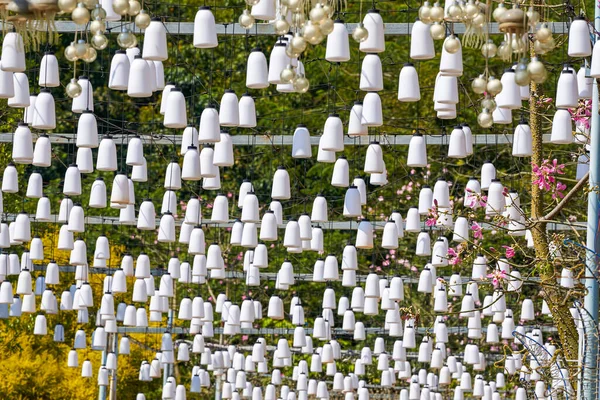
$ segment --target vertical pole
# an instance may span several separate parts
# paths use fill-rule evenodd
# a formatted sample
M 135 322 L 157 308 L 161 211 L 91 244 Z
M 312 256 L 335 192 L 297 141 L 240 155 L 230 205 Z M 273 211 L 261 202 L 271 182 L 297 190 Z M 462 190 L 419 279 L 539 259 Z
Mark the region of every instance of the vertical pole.
M 585 283 L 587 291 L 584 302 L 584 307 L 593 319 L 595 324 L 598 324 L 599 287 L 593 272 L 597 271 L 600 259 L 597 255 L 600 251 L 600 238 L 598 234 L 599 222 L 599 207 L 600 197 L 596 190 L 600 183 L 600 130 L 599 103 L 598 99 L 599 93 L 597 85 L 594 81 L 592 100 L 590 139 L 590 167 L 589 186 L 591 190 L 588 195 L 587 234 L 586 244 L 588 248 L 586 260 Z M 595 334 L 587 336 L 584 350 L 585 357 L 581 357 L 585 362 L 584 376 L 580 377 L 582 381 L 580 385 L 579 399 L 594 400 L 598 398 L 598 372 L 597 365 L 598 339 Z M 600 4 L 595 2 L 595 11 L 594 22 L 596 30 L 600 30 Z
M 107 395 L 106 386 L 100 386 L 99 389 L 98 396 L 98 400 L 105 400 L 107 399 Z M 105 346 L 105 348 L 102 352 L 101 363 L 102 366 L 105 366 L 106 364 L 108 350 Z M 108 345 L 108 339 L 107 341 L 107 347 Z
M 117 361 L 117 367 L 112 373 L 110 383 L 110 387 L 109 400 L 117 400 L 117 381 L 118 365 Z M 118 332 L 116 332 L 111 335 L 112 337 L 112 344 L 111 342 L 112 350 L 110 350 L 114 353 L 118 360 Z

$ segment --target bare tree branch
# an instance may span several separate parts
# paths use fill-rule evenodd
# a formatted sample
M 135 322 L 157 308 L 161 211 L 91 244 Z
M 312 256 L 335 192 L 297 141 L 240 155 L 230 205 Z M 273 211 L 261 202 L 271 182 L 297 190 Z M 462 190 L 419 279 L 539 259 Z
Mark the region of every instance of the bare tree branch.
M 565 196 L 550 212 L 543 217 L 543 221 L 552 220 L 559 213 L 570 200 L 574 196 L 578 193 L 587 182 L 589 178 L 589 170 L 577 183 Z

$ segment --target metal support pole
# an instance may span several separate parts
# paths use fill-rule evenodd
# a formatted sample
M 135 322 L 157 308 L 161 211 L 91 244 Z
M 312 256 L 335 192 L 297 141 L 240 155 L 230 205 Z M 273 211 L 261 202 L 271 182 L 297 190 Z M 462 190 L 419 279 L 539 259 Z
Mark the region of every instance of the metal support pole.
M 600 250 L 600 236 L 598 235 L 600 195 L 597 191 L 600 184 L 600 132 L 599 103 L 598 99 L 599 93 L 596 82 L 593 87 L 590 137 L 591 135 L 590 150 L 590 167 L 589 186 L 591 190 L 588 195 L 588 215 L 586 244 L 588 248 L 586 260 L 585 283 L 587 291 L 584 303 L 585 308 L 597 325 L 598 322 L 599 286 L 594 273 L 598 270 L 598 263 L 600 259 L 597 255 Z M 598 339 L 595 335 L 588 335 L 582 349 L 584 355 L 580 359 L 585 360 L 584 373 L 580 378 L 578 395 L 579 399 L 592 400 L 598 399 L 598 371 L 597 367 Z M 596 30 L 600 30 L 600 4 L 595 1 L 595 11 L 594 22 Z
M 107 387 L 105 386 L 100 386 L 99 389 L 98 396 L 98 400 L 106 400 L 107 398 Z M 107 346 L 102 352 L 102 358 L 101 365 L 104 366 L 106 365 L 107 356 L 108 352 L 108 340 L 107 342 Z
M 109 400 L 117 400 L 117 378 L 118 368 L 113 370 L 111 375 L 110 386 Z M 118 332 L 111 334 L 112 340 L 111 346 L 112 348 L 111 352 L 114 353 L 117 358 L 117 367 L 118 365 Z

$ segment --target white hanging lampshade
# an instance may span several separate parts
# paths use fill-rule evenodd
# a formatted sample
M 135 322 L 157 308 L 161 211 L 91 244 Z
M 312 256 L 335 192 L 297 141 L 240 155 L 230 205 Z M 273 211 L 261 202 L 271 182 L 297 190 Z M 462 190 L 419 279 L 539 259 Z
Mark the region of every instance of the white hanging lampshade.
M 496 109 L 492 112 L 493 123 L 498 124 L 504 124 L 504 125 L 512 123 L 512 113 L 511 109 L 506 108 L 502 107 L 496 107 Z
M 115 175 L 113 182 L 110 201 L 115 204 L 125 205 L 129 204 L 130 200 L 129 191 L 129 184 L 127 176 L 123 172 Z
M 164 188 L 168 190 L 177 190 L 181 189 L 181 169 L 178 163 L 172 160 L 167 166 L 165 173 Z
M 77 127 L 76 144 L 77 148 L 94 148 L 98 147 L 98 131 L 96 118 L 92 111 L 84 110 L 81 114 L 79 118 Z
M 457 115 L 456 104 L 449 104 L 446 109 L 437 111 L 436 116 L 439 119 L 447 120 L 456 119 Z
M 368 127 L 362 124 L 362 115 L 363 105 L 362 101 L 355 101 L 350 112 L 350 115 L 348 125 L 348 130 L 347 132 L 350 137 L 363 136 L 368 135 Z
M 103 137 L 99 145 L 97 161 L 96 165 L 96 169 L 100 171 L 117 171 L 117 154 L 115 142 L 113 141 L 112 137 L 107 135 Z
M 165 110 L 163 123 L 166 128 L 185 128 L 187 125 L 187 113 L 185 97 L 181 90 L 178 87 L 174 87 L 169 91 L 167 103 Z
M 182 180 L 189 181 L 197 181 L 201 179 L 200 158 L 197 150 L 195 146 L 189 146 L 185 154 L 183 162 L 182 175 Z
M 588 76 L 589 69 L 583 66 L 577 71 L 577 79 L 578 95 L 580 99 L 588 99 L 592 97 L 593 85 L 594 78 Z
M 81 94 L 73 99 L 72 104 L 71 110 L 76 113 L 80 113 L 85 110 L 94 111 L 93 88 L 91 83 L 87 76 L 80 76 L 77 82 L 82 88 Z
M 75 203 L 69 214 L 68 226 L 68 230 L 71 232 L 80 233 L 85 231 L 85 218 L 83 209 L 79 203 Z
M 450 198 L 448 182 L 443 178 L 438 178 L 434 186 L 433 193 L 433 199 L 432 204 L 437 204 L 437 207 L 450 207 Z
M 213 165 L 226 167 L 233 166 L 234 162 L 233 142 L 230 135 L 226 132 L 222 132 L 220 135 L 220 142 L 215 143 L 213 159 Z
M 253 98 L 250 94 L 246 93 L 241 96 L 239 103 L 239 127 L 247 128 L 251 128 L 256 127 L 257 123 L 256 118 L 256 112 L 255 103 Z
M 213 48 L 218 46 L 218 42 L 216 30 L 215 19 L 213 14 L 208 6 L 200 6 L 196 14 L 194 21 L 193 44 L 195 48 Z
M 418 102 L 421 98 L 419 81 L 417 71 L 412 63 L 405 63 L 401 70 L 399 75 L 398 94 L 398 100 L 402 102 Z
M 421 231 L 420 222 L 419 209 L 416 207 L 410 207 L 406 215 L 406 218 L 404 228 L 405 232 L 411 232 L 415 233 Z
M 554 115 L 552 123 L 552 128 L 550 142 L 556 144 L 569 144 L 573 142 L 573 133 L 572 119 L 570 114 L 567 109 L 557 109 Z
M 362 212 L 361 209 L 360 194 L 356 186 L 351 185 L 347 190 L 345 195 L 343 209 L 343 213 L 344 217 L 352 218 L 361 216 Z
M 512 155 L 516 157 L 528 157 L 532 155 L 532 136 L 530 128 L 526 121 L 522 119 L 515 129 L 513 140 L 513 144 Z
M 71 164 L 67 169 L 65 173 L 64 183 L 63 188 L 63 194 L 67 196 L 76 196 L 81 195 L 82 191 L 81 184 L 81 174 L 76 164 Z
M 258 1 L 254 1 L 251 11 L 251 15 L 257 19 L 270 21 L 276 19 L 276 2 L 273 0 L 260 0 Z
M 326 198 L 322 194 L 318 194 L 314 199 L 313 204 L 311 216 L 311 220 L 314 222 L 328 222 L 328 213 L 327 202 Z
M 159 18 L 153 18 L 149 25 L 144 32 L 144 36 L 142 52 L 142 57 L 146 60 L 164 61 L 168 59 L 167 40 L 167 34 L 165 26 Z
M 409 143 L 408 155 L 406 163 L 408 167 L 425 167 L 428 163 L 427 159 L 426 144 L 425 140 L 422 134 L 416 132 L 412 137 Z
M 357 230 L 356 242 L 355 244 L 356 248 L 367 249 L 373 248 L 373 230 L 374 232 L 373 226 L 368 219 L 362 219 L 359 223 Z
M 146 182 L 147 180 L 147 165 L 145 157 L 142 165 L 137 166 L 133 166 L 131 176 L 131 180 L 134 182 Z
M 455 35 L 451 35 L 445 38 L 442 48 L 442 52 L 440 60 L 440 66 L 439 71 L 446 75 L 450 75 L 458 77 L 463 75 L 463 68 L 462 45 L 459 39 Z M 458 45 L 456 51 L 450 53 L 447 49 L 448 41 L 452 41 Z
M 434 42 L 430 30 L 430 25 L 426 24 L 419 20 L 416 20 L 412 27 L 411 31 L 410 58 L 417 60 L 424 60 L 433 59 L 435 56 Z
M 496 102 L 498 107 L 509 109 L 520 109 L 522 103 L 520 94 L 520 90 L 515 80 L 515 70 L 511 68 L 510 69 L 506 69 L 501 78 L 502 88 L 501 92 L 496 96 Z
M 8 99 L 8 106 L 16 108 L 22 108 L 30 106 L 30 98 L 29 83 L 26 73 L 16 72 L 13 75 L 14 96 Z
M 45 52 L 40 62 L 40 67 L 38 83 L 41 87 L 58 87 L 60 84 L 60 80 L 58 60 L 57 59 L 53 52 Z
M 50 89 L 42 89 L 37 97 L 33 111 L 32 127 L 37 129 L 50 130 L 55 129 L 56 123 L 55 102 L 53 97 L 49 90 Z
M 219 169 L 214 163 L 214 148 L 207 146 L 205 146 L 200 153 L 200 162 L 201 176 L 204 178 L 216 178 L 219 174 Z
M 31 131 L 26 123 L 20 122 L 13 136 L 12 157 L 13 162 L 19 164 L 31 164 L 33 161 L 33 152 L 34 154 L 32 135 Z
M 269 86 L 269 72 L 266 57 L 260 48 L 254 48 L 250 53 L 247 60 L 246 77 L 246 87 L 253 89 L 262 89 Z
M 496 171 L 495 167 L 492 162 L 486 160 L 483 165 L 481 171 L 481 182 L 478 186 L 475 179 L 468 181 L 474 186 L 468 188 L 471 188 L 473 193 L 479 193 L 483 190 L 488 190 L 492 181 L 492 180 L 496 178 Z M 476 190 L 479 189 L 479 191 Z
M 574 18 L 569 27 L 569 36 L 567 54 L 571 57 L 579 58 L 580 57 L 587 57 L 592 55 L 592 45 L 590 37 L 590 28 L 586 20 L 582 15 Z
M 18 178 L 18 174 L 17 170 L 15 166 L 12 162 L 9 162 L 3 173 L 2 184 L 2 193 L 16 193 L 19 191 Z
M 598 45 L 598 41 L 596 41 L 595 45 L 594 43 L 593 51 L 591 59 L 591 64 L 589 74 L 590 77 L 596 78 L 600 77 L 600 45 Z
M 2 57 L 5 61 L 1 64 L 4 71 L 15 72 L 22 72 L 26 70 L 25 55 L 25 49 L 22 35 L 16 32 L 7 32 L 4 37 L 2 48 Z
M 155 91 L 161 91 L 164 89 L 165 85 L 164 66 L 162 61 L 156 61 L 156 59 L 153 63 L 155 71 L 156 81 L 156 87 Z
M 212 106 L 208 105 L 203 111 L 201 115 L 199 129 L 198 128 L 199 138 L 198 136 L 199 143 L 214 143 L 220 141 L 220 129 L 219 114 L 217 110 Z
M 269 61 L 268 76 L 268 82 L 271 84 L 278 84 L 285 83 L 281 79 L 281 73 L 290 63 L 290 59 L 286 52 L 287 43 L 283 41 L 277 41 L 274 46 L 271 52 Z
M 426 231 L 422 231 L 418 234 L 415 253 L 418 256 L 427 256 L 431 255 L 431 240 L 429 235 Z
M 175 85 L 171 83 L 167 83 L 163 89 L 162 91 L 160 107 L 160 114 L 163 115 L 165 114 L 167 105 L 168 103 L 168 97 L 172 89 L 175 88 Z
M 466 141 L 466 137 L 461 125 L 456 125 L 451 133 L 448 146 L 448 158 L 464 158 L 467 156 Z
M 343 128 L 343 124 L 341 120 L 337 114 L 330 114 L 327 119 L 324 126 L 323 130 L 323 134 L 320 142 L 319 147 L 326 151 L 335 152 L 343 151 L 344 147 Z
M 188 124 L 188 126 L 183 130 L 180 152 L 181 155 L 185 155 L 186 152 L 189 146 L 193 146 L 198 147 L 198 133 L 197 129 L 193 126 Z
M 28 198 L 41 198 L 43 194 L 43 180 L 41 174 L 36 172 L 32 172 L 30 176 L 28 182 L 26 196 Z
M 310 134 L 308 130 L 304 124 L 299 124 L 294 132 L 293 138 L 292 149 L 292 158 L 312 158 L 312 153 L 310 139 Z
M 332 175 L 331 181 L 331 185 L 337 187 L 349 187 L 349 165 L 346 157 L 341 156 L 335 163 Z
M 12 240 L 24 243 L 31 241 L 31 230 L 29 217 L 26 212 L 22 212 L 18 214 L 14 223 L 14 235 L 11 235 L 11 240 Z
M 2 70 L 1 63 L 0 59 L 0 98 L 6 99 L 14 97 L 15 93 L 13 72 L 7 71 Z M 30 106 L 25 108 L 26 115 L 31 106 L 32 101 L 31 97 L 35 96 L 30 96 Z M 26 122 L 28 118 L 24 118 Z
M 381 126 L 383 122 L 382 106 L 380 96 L 375 92 L 368 92 L 365 96 L 363 100 L 363 108 L 361 118 L 361 124 L 368 127 L 373 126 Z
M 173 217 L 172 213 L 168 212 L 163 214 L 161 218 L 158 233 L 158 241 L 164 243 L 171 243 L 175 242 L 176 237 L 175 236 L 175 221 Z
M 142 165 L 144 162 L 144 157 L 143 144 L 141 139 L 139 135 L 134 135 L 129 141 L 127 145 L 126 164 L 131 166 L 136 165 Z
M 327 37 L 326 52 L 325 59 L 330 62 L 345 62 L 350 60 L 349 39 L 349 35 L 344 22 L 340 20 L 335 20 L 333 30 Z
M 363 26 L 368 32 L 367 38 L 359 44 L 360 51 L 367 53 L 380 53 L 385 51 L 384 24 L 379 10 L 375 9 L 369 9 L 363 20 Z
M 488 190 L 488 196 L 486 206 L 486 215 L 502 215 L 505 210 L 506 202 L 504 198 L 504 186 L 501 184 L 499 179 L 492 179 L 491 183 Z
M 383 90 L 383 74 L 381 61 L 378 55 L 369 53 L 364 57 L 362 64 L 359 86 L 360 90 L 367 91 L 379 91 Z
M 110 67 L 108 87 L 114 90 L 127 90 L 128 86 L 129 77 L 130 69 L 130 62 L 124 50 L 117 50 L 112 58 Z
M 434 93 L 434 101 L 438 103 L 447 104 L 457 104 L 459 100 L 458 89 L 457 77 L 455 76 L 438 74 L 435 82 Z
M 214 200 L 212 212 L 211 217 L 211 222 L 219 223 L 220 222 L 229 222 L 228 204 L 228 200 L 226 196 L 222 194 L 218 194 Z
M 221 99 L 219 114 L 219 121 L 221 126 L 231 127 L 235 127 L 239 125 L 239 105 L 237 96 L 233 90 L 227 89 L 224 93 Z
M 35 320 L 34 329 L 34 335 L 46 335 L 47 333 L 47 322 L 46 317 L 42 314 L 36 316 Z
M 137 228 L 141 230 L 154 230 L 156 226 L 156 214 L 154 204 L 148 198 L 141 203 L 138 216 Z
M 555 106 L 558 108 L 576 108 L 578 104 L 578 97 L 577 79 L 574 72 L 571 68 L 564 68 L 561 72 L 557 85 Z
M 385 224 L 382 239 L 382 247 L 386 249 L 396 249 L 398 246 L 398 230 L 396 225 L 393 221 L 389 221 Z
M 369 144 L 366 152 L 364 168 L 364 172 L 368 174 L 372 174 L 383 173 L 385 168 L 383 157 L 383 152 L 379 142 L 374 141 Z
M 149 64 L 138 54 L 131 63 L 130 68 L 127 90 L 127 95 L 136 98 L 152 97 L 152 89 L 150 82 L 153 78 Z
M 360 194 L 361 204 L 362 205 L 366 205 L 367 203 L 367 193 L 366 184 L 363 178 L 362 178 L 358 176 L 353 179 L 353 185 L 356 186 Z M 384 167 L 385 169 L 385 164 Z

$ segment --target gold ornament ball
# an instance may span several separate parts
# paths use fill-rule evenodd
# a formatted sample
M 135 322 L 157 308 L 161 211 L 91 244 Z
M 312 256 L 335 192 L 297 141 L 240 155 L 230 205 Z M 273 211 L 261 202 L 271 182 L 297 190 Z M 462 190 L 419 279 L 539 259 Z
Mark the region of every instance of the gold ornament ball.
M 97 4 L 93 10 L 91 12 L 91 18 L 93 21 L 106 19 L 107 14 L 105 10 L 100 6 L 102 5 Z
M 302 9 L 303 3 L 299 0 L 288 0 L 288 8 L 293 12 L 300 12 Z
M 250 13 L 248 9 L 245 9 L 238 19 L 238 21 L 241 27 L 245 29 L 250 29 L 254 26 L 255 20 L 253 16 Z
M 465 6 L 464 11 L 465 17 L 470 20 L 471 20 L 479 13 L 479 9 L 475 4 L 473 0 L 472 0 Z
M 96 49 L 90 46 L 91 47 L 88 47 L 87 51 L 83 58 L 83 61 L 89 63 L 90 63 L 96 60 L 97 56 L 97 52 Z
M 478 94 L 482 94 L 486 91 L 487 83 L 484 76 L 480 75 L 479 77 L 475 78 L 472 82 L 472 89 L 474 93 Z
M 102 50 L 106 48 L 108 44 L 108 40 L 106 36 L 102 33 L 98 33 L 93 36 L 91 40 L 92 47 L 98 50 Z
M 141 5 L 139 1 L 135 0 L 129 0 L 129 8 L 128 13 L 130 16 L 134 16 L 138 15 L 141 10 Z
M 430 19 L 435 22 L 442 22 L 444 17 L 444 9 L 437 3 L 436 2 L 432 8 L 431 7 L 430 14 Z
M 462 19 L 463 17 L 463 11 L 461 7 L 457 3 L 453 3 L 448 9 L 448 19 L 451 21 L 458 21 Z
M 326 36 L 330 34 L 333 31 L 334 27 L 334 21 L 330 18 L 325 18 L 319 23 L 321 33 Z
M 98 4 L 98 0 L 82 0 L 83 3 L 88 10 L 93 10 Z
M 542 43 L 544 43 L 548 41 L 552 38 L 552 33 L 550 29 L 548 28 L 546 24 L 543 24 L 541 28 L 537 31 L 535 35 L 537 40 L 538 40 Z
M 495 101 L 491 96 L 487 95 L 482 101 L 481 103 L 483 108 L 484 108 L 492 112 L 496 109 L 497 106 Z
M 137 16 L 135 18 L 135 25 L 140 29 L 146 29 L 149 25 L 151 21 L 151 18 L 145 10 L 141 10 Z
M 551 35 L 550 39 L 545 42 L 541 42 L 541 47 L 543 48 L 545 52 L 549 52 L 555 49 L 555 41 L 553 37 Z
M 287 83 L 291 82 L 294 78 L 295 78 L 296 74 L 292 66 L 291 65 L 287 65 L 287 67 L 282 70 L 280 74 L 280 78 L 282 82 Z
M 78 5 L 73 11 L 71 15 L 72 20 L 78 25 L 83 25 L 87 24 L 90 20 L 90 13 L 83 3 L 79 3 Z
M 497 48 L 495 44 L 491 41 L 483 45 L 481 50 L 484 57 L 487 58 L 494 58 L 497 52 Z
M 547 76 L 547 71 L 544 65 L 537 57 L 533 57 L 529 64 L 527 65 L 527 69 L 529 73 L 531 80 L 538 84 L 542 83 L 546 80 Z
M 477 27 L 483 27 L 486 21 L 485 19 L 485 15 L 483 13 L 479 13 L 475 15 L 472 20 L 472 24 Z
M 425 23 L 429 22 L 431 19 L 431 8 L 430 3 L 426 1 L 419 9 L 418 13 L 419 17 L 420 20 Z
M 546 53 L 546 51 L 542 44 L 539 40 L 535 40 L 534 42 L 533 49 L 534 47 L 534 52 L 539 55 L 542 55 Z
M 497 8 L 493 10 L 492 17 L 497 23 L 502 16 L 507 10 L 504 4 L 505 3 L 500 3 Z
M 325 38 L 325 36 L 321 30 L 320 29 L 317 35 L 316 34 L 315 41 L 317 42 L 313 43 L 311 41 L 311 44 L 318 44 L 322 42 Z
M 80 39 L 75 46 L 75 49 L 77 57 L 81 59 L 82 58 L 84 57 L 86 53 L 89 46 L 85 41 L 85 40 Z
M 487 109 L 483 109 L 481 113 L 478 115 L 477 120 L 479 125 L 483 128 L 487 128 L 491 127 L 493 123 L 493 119 L 491 114 L 490 113 Z
M 301 54 L 295 50 L 291 45 L 288 45 L 286 48 L 286 55 L 291 58 L 296 58 Z
M 532 26 L 536 26 L 540 19 L 540 15 L 538 11 L 536 11 L 533 7 L 529 7 L 528 12 L 527 10 L 526 14 L 528 18 L 528 23 Z
M 445 26 L 439 22 L 435 22 L 432 26 L 431 24 L 430 31 L 431 35 L 434 40 L 439 40 L 444 39 L 445 35 Z
M 298 33 L 296 33 L 292 39 L 291 43 L 290 44 L 294 49 L 294 51 L 301 53 L 305 51 L 307 46 L 307 42 L 306 41 L 302 35 Z
M 315 25 L 310 21 L 311 20 L 307 21 L 302 30 L 304 38 L 310 43 L 313 38 L 318 34 L 319 28 L 319 27 Z
M 487 92 L 494 96 L 499 93 L 502 89 L 502 83 L 497 79 L 493 77 L 490 77 L 487 84 L 486 88 Z
M 136 35 L 132 33 L 131 36 L 131 41 L 128 47 L 128 48 L 132 48 L 137 47 L 138 43 L 138 41 Z
M 326 16 L 330 18 L 331 18 L 332 14 L 333 14 L 333 10 L 330 5 L 326 4 L 324 5 L 323 6 L 323 10 Z
M 59 0 L 58 2 L 58 6 L 60 10 L 64 13 L 71 13 L 77 6 L 77 1 L 75 0 Z
M 129 48 L 136 38 L 134 36 L 129 30 L 125 29 L 117 35 L 117 42 L 121 48 Z
M 363 42 L 368 39 L 369 34 L 368 30 L 361 24 L 358 24 L 358 25 L 355 29 L 352 34 L 353 39 L 357 42 L 359 43 Z
M 246 0 L 246 4 L 250 6 L 255 6 L 253 5 L 259 4 L 257 3 L 261 0 Z
M 274 30 L 277 35 L 285 35 L 289 30 L 290 26 L 284 16 L 281 16 L 275 21 L 274 26 Z M 249 10 L 244 10 L 247 11 Z
M 457 53 L 460 49 L 460 43 L 457 38 L 453 35 L 444 41 L 444 48 L 448 53 L 453 54 Z
M 528 86 L 530 82 L 530 75 L 528 71 L 527 66 L 522 60 L 517 66 L 515 70 L 515 82 L 520 86 Z
M 71 98 L 75 98 L 82 94 L 82 88 L 75 78 L 72 78 L 68 85 L 66 87 L 66 94 Z
M 97 19 L 90 23 L 90 32 L 94 35 L 101 33 L 100 34 L 104 33 L 106 29 L 104 22 L 101 21 L 103 20 Z
M 309 15 L 310 20 L 316 23 L 318 23 L 324 19 L 325 17 L 326 19 L 326 14 L 321 4 L 317 3 L 315 7 L 310 10 Z
M 305 76 L 301 74 L 294 80 L 293 84 L 294 90 L 299 93 L 305 93 L 308 91 L 310 84 L 308 79 L 304 77 Z
M 76 61 L 78 58 L 77 53 L 74 42 L 73 41 L 70 45 L 65 48 L 64 53 L 66 59 L 71 62 Z
M 112 0 L 112 3 L 113 9 L 117 14 L 121 15 L 125 15 L 128 13 L 129 9 L 129 1 L 127 0 Z

